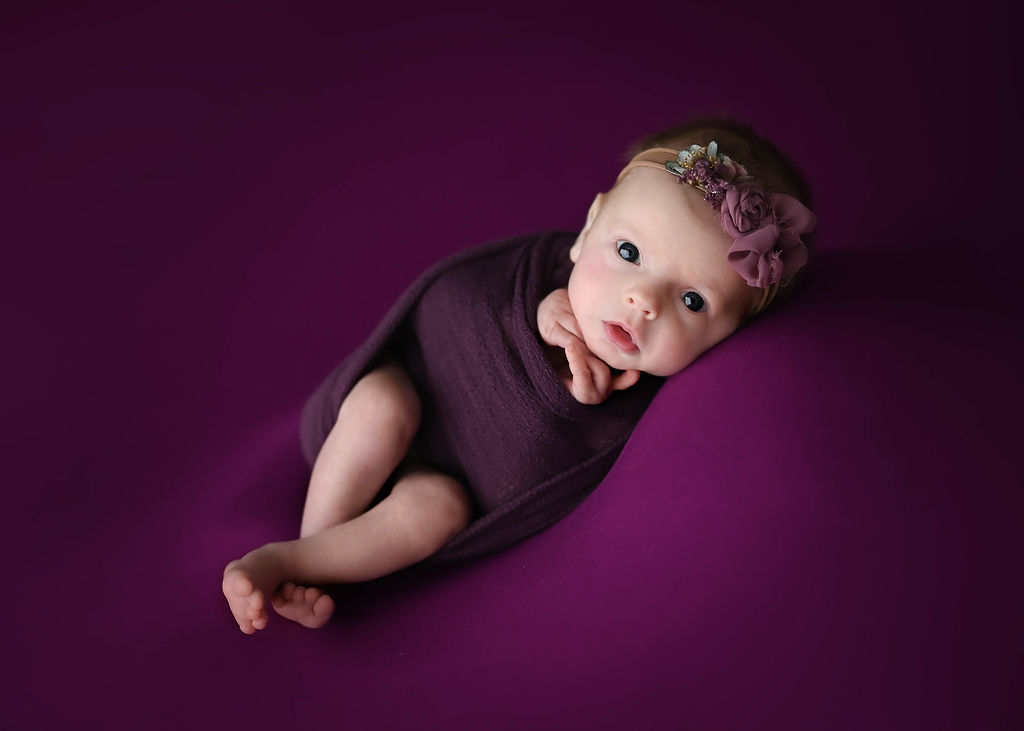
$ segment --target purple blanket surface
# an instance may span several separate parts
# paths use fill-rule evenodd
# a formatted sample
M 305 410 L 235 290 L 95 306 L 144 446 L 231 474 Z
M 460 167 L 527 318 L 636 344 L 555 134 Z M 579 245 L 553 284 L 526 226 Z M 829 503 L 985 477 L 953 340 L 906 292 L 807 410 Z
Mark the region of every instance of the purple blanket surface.
M 575 233 L 542 233 L 498 242 L 456 254 L 424 273 L 399 300 L 362 347 L 337 367 L 305 406 L 302 431 L 304 452 L 311 463 L 335 420 L 342 401 L 359 377 L 385 358 L 397 357 L 414 382 L 424 407 L 421 426 L 412 448 L 413 460 L 458 478 L 468 489 L 478 514 L 471 524 L 433 557 L 433 561 L 468 558 L 511 544 L 552 524 L 578 505 L 607 473 L 663 379 L 645 377 L 631 389 L 615 393 L 599 406 L 579 404 L 560 381 L 548 360 L 536 329 L 537 304 L 548 292 L 567 285 L 571 266 L 568 253 Z M 331 329 L 330 313 L 324 313 L 326 330 Z
M 639 0 L 625 4 L 443 1 L 414 5 L 254 2 L 96 3 L 43 0 L 3 5 L 0 22 L 0 210 L 5 552 L 4 657 L 9 672 L 0 709 L 1 729 L 555 729 L 1017 730 L 1024 727 L 1024 601 L 1019 588 L 1024 349 L 1013 178 L 1021 167 L 1018 27 L 1006 2 L 843 4 Z M 820 222 L 807 290 L 662 384 L 603 482 L 572 513 L 539 534 L 472 561 L 414 568 L 372 583 L 332 588 L 339 610 L 329 626 L 313 633 L 277 617 L 256 637 L 239 634 L 219 589 L 224 564 L 264 542 L 296 538 L 309 471 L 298 441 L 301 407 L 329 370 L 359 346 L 417 275 L 458 249 L 528 231 L 577 228 L 595 194 L 611 185 L 632 141 L 687 117 L 722 110 L 749 121 L 794 157 L 812 184 Z M 330 312 L 351 313 L 344 328 L 328 329 Z

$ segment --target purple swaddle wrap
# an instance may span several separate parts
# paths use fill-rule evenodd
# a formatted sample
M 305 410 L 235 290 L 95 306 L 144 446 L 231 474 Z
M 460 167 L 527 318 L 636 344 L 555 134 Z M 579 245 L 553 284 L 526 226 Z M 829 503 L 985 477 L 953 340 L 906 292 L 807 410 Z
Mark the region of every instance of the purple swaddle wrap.
M 568 252 L 577 235 L 568 233 L 541 233 L 498 242 L 455 254 L 429 270 L 411 285 L 363 345 L 340 364 L 307 402 L 302 421 L 302 447 L 311 464 L 333 425 L 344 397 L 361 376 L 385 359 L 394 356 L 404 365 L 419 393 L 423 407 L 422 422 L 411 451 L 411 460 L 451 475 L 466 485 L 476 510 L 470 525 L 431 558 L 437 561 L 469 558 L 507 546 L 551 525 L 574 509 L 598 484 L 611 467 L 663 379 L 645 376 L 631 389 L 615 393 L 599 406 L 580 405 L 564 386 L 548 360 L 535 324 L 538 302 L 552 290 L 566 286 L 572 267 Z

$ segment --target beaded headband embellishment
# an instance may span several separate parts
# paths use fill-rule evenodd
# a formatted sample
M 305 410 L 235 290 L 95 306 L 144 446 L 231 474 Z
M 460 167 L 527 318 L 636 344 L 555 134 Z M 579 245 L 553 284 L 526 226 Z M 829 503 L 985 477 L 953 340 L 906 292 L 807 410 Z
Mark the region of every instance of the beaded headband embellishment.
M 630 170 L 637 167 L 649 167 L 666 171 L 702 193 L 713 209 L 721 209 L 722 228 L 734 241 L 727 254 L 728 261 L 750 286 L 764 289 L 761 299 L 754 309 L 755 313 L 764 309 L 774 298 L 780 285 L 786 283 L 807 263 L 808 253 L 801 237 L 812 232 L 816 224 L 816 216 L 796 198 L 783 194 L 768 194 L 758 186 L 749 182 L 754 179 L 743 165 L 720 153 L 716 142 L 712 141 L 707 146 L 693 145 L 682 151 L 666 148 L 651 148 L 636 155 L 618 176 L 620 180 Z M 669 154 L 673 159 L 664 159 Z
M 678 152 L 675 161 L 671 160 L 664 162 L 664 167 L 670 172 L 684 182 L 705 193 L 704 199 L 709 201 L 714 209 L 719 208 L 729 187 L 753 179 L 743 165 L 733 161 L 726 155 L 718 155 L 718 144 L 713 140 L 705 148 L 694 144 L 687 150 Z

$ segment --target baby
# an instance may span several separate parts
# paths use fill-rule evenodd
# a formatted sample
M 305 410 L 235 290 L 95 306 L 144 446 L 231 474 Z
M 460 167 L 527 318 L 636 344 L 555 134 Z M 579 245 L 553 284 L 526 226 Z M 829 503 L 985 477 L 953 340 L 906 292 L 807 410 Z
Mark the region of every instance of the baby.
M 691 123 L 646 140 L 607 193 L 597 195 L 579 235 L 541 234 L 500 242 L 457 254 L 423 275 L 402 298 L 369 339 L 328 377 L 306 406 L 302 427 L 304 448 L 313 466 L 298 539 L 267 544 L 226 565 L 222 588 L 240 630 L 248 635 L 267 626 L 267 599 L 279 615 L 311 628 L 327 623 L 335 606 L 322 585 L 371 580 L 426 559 L 462 559 L 504 547 L 544 528 L 570 512 L 604 477 L 665 376 L 676 374 L 788 291 L 808 256 L 803 238 L 812 232 L 816 218 L 800 200 L 808 197 L 798 174 L 772 145 L 737 123 L 717 120 Z

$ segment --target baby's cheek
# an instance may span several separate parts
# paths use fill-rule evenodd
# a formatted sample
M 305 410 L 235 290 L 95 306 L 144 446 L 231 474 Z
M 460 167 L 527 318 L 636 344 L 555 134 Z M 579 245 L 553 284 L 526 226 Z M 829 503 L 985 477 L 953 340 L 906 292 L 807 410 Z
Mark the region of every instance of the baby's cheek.
M 666 345 L 665 356 L 661 365 L 662 373 L 657 375 L 672 375 L 682 370 L 691 364 L 705 349 L 702 344 L 695 342 L 692 333 L 688 334 L 684 332 L 675 332 Z
M 600 277 L 596 276 L 592 269 L 587 269 L 583 264 L 577 264 L 569 283 L 568 290 L 570 304 L 578 319 L 584 318 L 592 314 L 595 302 L 599 301 L 607 295 L 607 289 Z
M 580 321 L 580 325 L 584 342 L 590 352 L 607 362 L 610 357 L 615 357 L 615 350 L 603 339 L 603 328 L 592 318 L 587 318 L 583 321 Z
M 737 317 L 731 317 L 729 318 L 724 318 L 719 322 L 718 327 L 713 330 L 711 337 L 712 342 L 708 345 L 708 349 L 713 345 L 718 343 L 734 334 L 739 327 L 741 320 Z
M 571 277 L 570 283 L 575 285 L 578 289 L 591 290 L 605 286 L 607 268 L 597 255 L 582 257 L 574 266 Z

